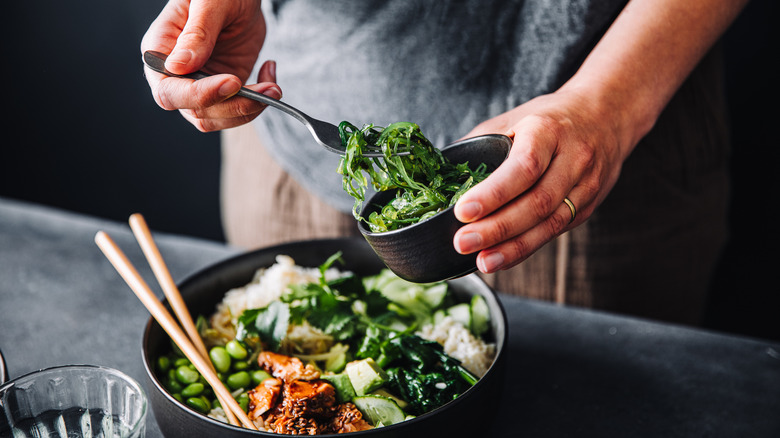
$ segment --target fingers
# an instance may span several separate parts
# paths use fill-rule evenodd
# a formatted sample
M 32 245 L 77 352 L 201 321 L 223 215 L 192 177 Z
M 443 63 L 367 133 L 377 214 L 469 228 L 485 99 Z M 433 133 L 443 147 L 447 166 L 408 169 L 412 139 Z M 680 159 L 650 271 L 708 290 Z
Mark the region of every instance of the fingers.
M 174 46 L 182 28 L 186 25 L 187 19 L 188 3 L 172 0 L 167 2 L 159 15 L 152 23 L 147 31 L 144 35 L 141 42 L 141 54 L 148 50 L 155 50 L 167 54 L 171 52 Z
M 203 109 L 219 103 L 236 94 L 241 87 L 241 82 L 234 75 L 217 75 L 198 80 L 170 77 L 152 72 L 147 69 L 147 76 L 152 88 L 154 97 L 159 106 L 166 110 L 185 109 Z
M 145 34 L 141 44 L 141 51 L 154 50 L 169 54 L 165 68 L 176 74 L 191 73 L 201 68 L 209 58 L 222 25 L 222 16 L 217 8 L 210 6 L 211 2 L 201 0 L 185 1 L 170 0 L 166 5 Z M 168 77 L 145 68 L 145 75 L 155 100 L 159 106 L 167 110 L 182 109 L 197 109 L 206 108 L 221 102 L 237 93 L 242 84 L 235 75 L 218 75 L 197 81 Z
M 264 63 L 259 70 L 257 79 L 258 83 L 269 82 L 275 83 L 277 79 L 276 74 L 276 62 L 269 60 Z
M 169 0 L 158 17 L 152 24 L 142 40 L 141 51 L 154 50 L 168 54 L 165 66 L 171 73 L 183 75 L 201 70 L 211 73 L 221 73 L 197 81 L 163 75 L 145 68 L 145 74 L 155 100 L 159 106 L 167 110 L 177 110 L 198 129 L 205 132 L 234 127 L 255 119 L 267 106 L 252 100 L 234 96 L 238 93 L 253 67 L 265 36 L 265 24 L 261 11 L 246 7 L 260 4 L 257 2 L 227 2 L 216 0 Z M 281 91 L 276 82 L 275 63 L 266 63 L 260 70 L 258 83 L 247 87 L 276 99 L 281 99 Z
M 208 132 L 235 127 L 246 123 L 257 117 L 267 106 L 259 102 L 235 95 L 241 87 L 240 81 L 233 75 L 216 75 L 197 80 L 169 77 L 146 70 L 156 103 L 163 108 L 169 110 L 178 109 L 184 118 L 202 132 Z M 282 91 L 276 83 L 275 62 L 267 61 L 261 68 L 258 77 L 265 81 L 245 87 L 278 100 L 282 99 Z
M 526 239 L 514 243 L 520 247 L 513 248 L 508 260 L 517 257 L 525 258 L 547 241 L 574 224 L 569 206 L 563 202 L 567 196 L 573 203 L 581 198 L 587 207 L 587 196 L 577 197 L 579 189 L 574 185 L 573 179 L 557 183 L 542 180 L 534 189 L 509 203 L 489 216 L 477 222 L 463 226 L 456 234 L 453 243 L 458 253 L 467 254 L 493 247 L 524 235 Z M 536 241 L 533 236 L 543 239 Z
M 477 257 L 477 266 L 480 271 L 486 273 L 491 273 L 504 269 L 510 268 L 522 262 L 554 238 L 582 222 L 591 209 L 577 207 L 578 199 L 589 198 L 587 191 L 575 186 L 567 197 L 575 207 L 574 220 L 570 208 L 566 203 L 562 202 L 541 222 L 527 231 L 481 251 Z
M 543 124 L 533 123 L 515 131 L 513 149 L 508 160 L 489 177 L 462 196 L 455 208 L 455 213 L 459 220 L 466 223 L 455 235 L 453 243 L 459 253 L 466 254 L 481 251 L 477 259 L 479 269 L 484 272 L 493 272 L 513 266 L 526 258 L 556 236 L 585 219 L 580 214 L 588 211 L 597 193 L 589 188 L 590 177 L 586 175 L 594 168 L 593 157 L 586 148 L 577 143 L 561 144 L 555 130 L 549 129 Z M 572 209 L 563 201 L 567 197 L 574 205 L 575 217 L 572 221 Z
M 189 5 L 188 17 L 186 23 L 178 36 L 175 44 L 166 61 L 165 68 L 176 74 L 184 74 L 191 73 L 200 69 L 204 66 L 210 57 L 218 36 L 223 28 L 225 16 L 223 8 L 216 7 L 216 3 L 200 0 L 192 0 Z
M 263 112 L 268 105 L 243 97 L 235 96 L 223 102 L 204 109 L 182 110 L 182 115 L 202 132 L 210 132 L 240 126 L 253 120 Z M 280 100 L 283 95 L 277 84 L 267 83 L 256 84 L 246 87 L 275 99 Z
M 462 196 L 457 203 L 454 210 L 457 219 L 465 223 L 474 222 L 490 214 L 530 188 L 547 170 L 558 142 L 553 133 L 542 124 L 528 118 L 520 123 L 513 136 L 513 146 L 506 161 L 500 166 L 486 179 L 471 189 Z

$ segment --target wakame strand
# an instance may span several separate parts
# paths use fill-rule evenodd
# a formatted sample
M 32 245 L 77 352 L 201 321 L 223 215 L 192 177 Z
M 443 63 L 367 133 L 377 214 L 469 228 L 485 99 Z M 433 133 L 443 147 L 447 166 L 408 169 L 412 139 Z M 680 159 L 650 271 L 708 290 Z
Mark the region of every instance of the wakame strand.
M 423 134 L 418 125 L 410 122 L 397 122 L 383 128 L 367 124 L 361 129 L 346 121 L 339 124 L 339 134 L 346 151 L 340 162 L 338 172 L 342 175 L 343 189 L 355 199 L 353 214 L 356 219 L 366 222 L 373 233 L 394 230 L 420 221 L 452 205 L 468 189 L 489 175 L 483 164 L 471 171 L 467 163 L 457 164 L 450 163 Z M 369 183 L 377 191 L 397 190 L 396 197 L 389 201 L 380 211 L 374 212 L 367 218 L 361 217 L 360 212 Z M 378 147 L 382 152 L 382 157 L 365 157 L 362 152 L 369 146 Z M 398 155 L 397 152 L 410 152 L 406 155 Z

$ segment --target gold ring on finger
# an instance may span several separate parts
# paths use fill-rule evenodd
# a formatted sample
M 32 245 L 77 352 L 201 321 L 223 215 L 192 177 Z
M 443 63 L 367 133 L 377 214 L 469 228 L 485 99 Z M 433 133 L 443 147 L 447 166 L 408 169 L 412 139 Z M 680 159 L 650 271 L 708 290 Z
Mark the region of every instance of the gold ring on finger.
M 563 201 L 569 208 L 570 209 L 571 217 L 569 223 L 570 224 L 575 220 L 576 216 L 576 208 L 571 200 L 567 197 L 565 197 Z

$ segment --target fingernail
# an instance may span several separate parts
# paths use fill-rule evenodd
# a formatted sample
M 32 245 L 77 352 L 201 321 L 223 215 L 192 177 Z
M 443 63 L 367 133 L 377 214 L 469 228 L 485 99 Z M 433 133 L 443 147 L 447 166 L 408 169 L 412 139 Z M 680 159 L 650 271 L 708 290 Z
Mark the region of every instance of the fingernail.
M 471 232 L 473 233 L 466 233 L 459 236 L 456 243 L 458 252 L 462 254 L 468 254 L 473 252 L 481 248 L 482 242 L 481 236 L 477 233 Z
M 171 62 L 169 63 L 174 63 L 183 65 L 187 65 L 191 60 L 193 56 L 191 51 L 186 49 L 180 49 L 176 50 L 167 57 L 166 63 Z
M 220 87 L 218 91 L 220 96 L 227 97 L 231 96 L 237 93 L 241 86 L 237 81 L 233 80 L 226 80 Z
M 490 273 L 500 269 L 504 262 L 504 256 L 499 252 L 491 252 L 485 256 L 478 259 L 478 265 L 481 265 L 480 270 L 485 273 Z
M 466 222 L 471 221 L 477 218 L 481 214 L 482 208 L 480 204 L 476 202 L 467 202 L 467 203 L 460 205 L 458 209 L 459 219 Z
M 281 89 L 276 86 L 272 86 L 267 89 L 261 93 L 267 96 L 278 100 L 281 99 L 282 94 Z

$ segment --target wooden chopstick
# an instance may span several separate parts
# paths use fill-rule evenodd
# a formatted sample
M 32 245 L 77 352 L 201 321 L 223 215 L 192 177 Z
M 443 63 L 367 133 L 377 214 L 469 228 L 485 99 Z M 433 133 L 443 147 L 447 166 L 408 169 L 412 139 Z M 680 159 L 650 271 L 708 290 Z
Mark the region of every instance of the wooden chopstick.
M 149 227 L 141 214 L 136 213 L 130 216 L 129 221 L 130 226 L 136 238 L 164 293 L 183 328 L 196 348 L 206 360 L 212 370 L 216 370 L 209 358 L 207 349 L 193 321 L 189 311 L 152 236 Z M 225 409 L 226 416 L 230 424 L 237 425 L 238 421 L 231 409 Z M 218 394 L 217 398 L 223 407 L 227 403 Z
M 232 411 L 246 428 L 257 430 L 257 428 L 220 380 L 207 359 L 203 357 L 171 315 L 165 308 L 146 283 L 132 264 L 107 233 L 100 231 L 95 235 L 95 242 L 120 275 L 156 320 L 210 385 L 218 396 L 225 400 L 224 409 Z
M 134 214 L 130 216 L 129 222 L 130 226 L 158 281 L 164 293 L 180 322 L 183 328 L 195 346 L 201 353 L 204 357 L 208 357 L 208 352 L 176 285 L 155 243 L 144 218 L 139 214 Z

